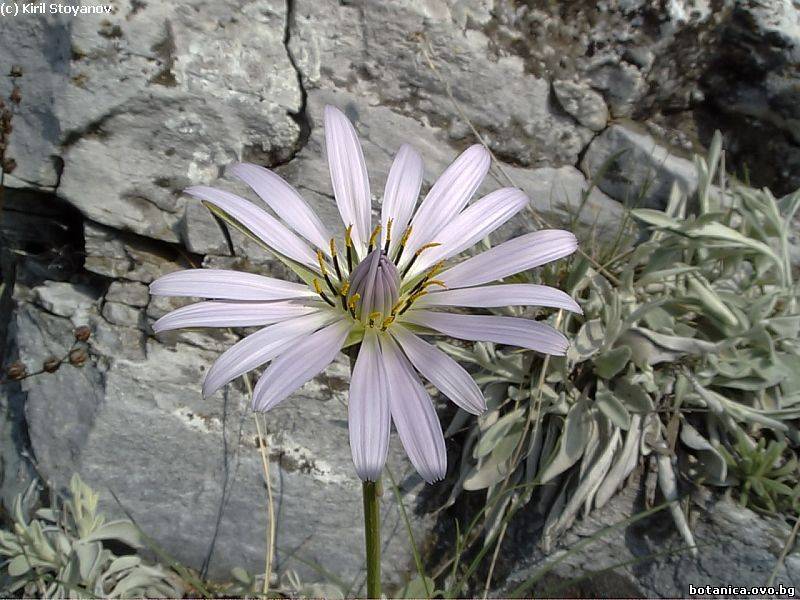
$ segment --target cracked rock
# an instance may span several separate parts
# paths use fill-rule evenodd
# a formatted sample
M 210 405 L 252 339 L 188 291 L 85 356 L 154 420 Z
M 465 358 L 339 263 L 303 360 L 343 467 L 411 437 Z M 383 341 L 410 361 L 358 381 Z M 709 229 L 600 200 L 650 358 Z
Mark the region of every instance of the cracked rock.
M 593 131 L 602 131 L 606 126 L 609 116 L 608 108 L 602 96 L 585 83 L 566 80 L 555 80 L 552 85 L 557 98 L 563 109 L 572 116 L 581 124 Z

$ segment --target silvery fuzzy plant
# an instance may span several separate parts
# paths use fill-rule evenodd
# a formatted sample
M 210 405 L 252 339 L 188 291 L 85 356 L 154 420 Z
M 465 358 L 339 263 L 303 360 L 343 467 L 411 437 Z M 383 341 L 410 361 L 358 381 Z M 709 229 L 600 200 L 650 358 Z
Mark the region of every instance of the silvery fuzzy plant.
M 509 518 L 521 506 L 532 503 L 544 521 L 541 544 L 546 552 L 577 516 L 605 504 L 640 464 L 646 467 L 646 491 L 652 506 L 658 488 L 689 548 L 695 545 L 680 498 L 678 480 L 713 486 L 743 485 L 738 495 L 745 505 L 751 492 L 766 500 L 754 505 L 797 511 L 800 491 L 791 447 L 800 444 L 796 420 L 800 415 L 800 310 L 790 261 L 789 226 L 800 202 L 800 191 L 777 201 L 769 192 L 725 182 L 720 134 L 715 135 L 708 159 L 695 157 L 699 190 L 689 198 L 675 186 L 666 210 L 635 209 L 630 215 L 642 225 L 644 240 L 606 259 L 575 258 L 576 264 L 543 271 L 540 283 L 558 285 L 578 300 L 585 314 L 552 313 L 546 318 L 575 340 L 566 357 L 540 358 L 528 352 L 499 349 L 491 344 L 476 345 L 473 350 L 442 344 L 450 353 L 475 366 L 489 409 L 467 430 L 458 480 L 450 501 L 464 490 L 485 490 L 484 549 L 501 541 Z M 447 433 L 463 430 L 468 421 L 458 412 Z
M 102 515 L 97 514 L 98 495 L 74 474 L 66 499 L 55 496 L 50 508 L 40 508 L 29 518 L 22 507 L 32 504 L 22 495 L 16 497 L 10 517 L 12 521 L 10 529 L 0 530 L 0 557 L 4 558 L 0 591 L 3 595 L 21 593 L 26 597 L 55 598 L 99 597 L 127 598 L 134 597 L 182 597 L 184 589 L 176 574 L 159 565 L 148 564 L 137 554 L 115 554 L 121 543 L 135 550 L 143 547 L 138 528 L 129 520 L 106 521 Z M 33 494 L 37 488 L 33 485 L 25 496 Z

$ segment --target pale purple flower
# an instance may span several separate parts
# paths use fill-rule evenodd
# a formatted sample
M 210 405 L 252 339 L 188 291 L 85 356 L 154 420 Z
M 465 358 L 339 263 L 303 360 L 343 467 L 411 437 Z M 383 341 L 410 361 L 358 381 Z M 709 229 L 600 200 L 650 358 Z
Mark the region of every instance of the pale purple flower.
M 325 137 L 334 196 L 344 224 L 340 232 L 331 233 L 298 193 L 277 174 L 253 164 L 236 164 L 229 171 L 249 185 L 278 218 L 255 204 L 225 191 L 203 186 L 189 188 L 186 192 L 223 212 L 259 239 L 307 282 L 303 284 L 247 273 L 212 269 L 185 270 L 164 276 L 151 283 L 151 294 L 211 299 L 174 310 L 152 325 L 155 332 L 187 327 L 228 327 L 265 326 L 225 351 L 206 374 L 202 393 L 209 395 L 248 371 L 269 363 L 253 392 L 253 410 L 267 412 L 327 367 L 344 347 L 360 343 L 349 394 L 349 432 L 354 465 L 361 480 L 377 480 L 386 460 L 392 421 L 415 469 L 428 482 L 440 481 L 446 474 L 446 453 L 442 429 L 420 374 L 463 410 L 479 415 L 486 407 L 482 393 L 468 372 L 448 355 L 419 336 L 435 334 L 516 346 L 562 356 L 569 345 L 564 335 L 544 323 L 516 317 L 445 313 L 441 308 L 534 305 L 581 311 L 576 302 L 559 289 L 533 284 L 487 284 L 571 254 L 578 246 L 572 232 L 545 230 L 525 234 L 449 267 L 446 263 L 497 229 L 526 206 L 529 198 L 516 188 L 502 188 L 466 206 L 488 172 L 491 157 L 480 144 L 468 148 L 444 171 L 415 211 L 424 172 L 421 157 L 410 145 L 402 145 L 393 163 L 384 191 L 380 225 L 373 229 L 369 184 L 364 158 L 353 126 L 337 108 L 325 107 Z

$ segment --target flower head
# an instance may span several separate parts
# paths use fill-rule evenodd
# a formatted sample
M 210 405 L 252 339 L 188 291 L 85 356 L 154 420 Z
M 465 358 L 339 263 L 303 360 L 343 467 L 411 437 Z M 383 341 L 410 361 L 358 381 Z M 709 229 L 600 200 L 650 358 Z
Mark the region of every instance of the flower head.
M 562 334 L 542 322 L 514 317 L 443 313 L 445 307 L 495 307 L 511 305 L 537 305 L 581 311 L 577 304 L 563 291 L 535 284 L 487 284 L 571 254 L 578 247 L 575 237 L 567 231 L 546 230 L 525 234 L 452 266 L 446 263 L 497 229 L 527 205 L 527 196 L 516 188 L 502 188 L 466 206 L 488 172 L 491 157 L 480 144 L 468 148 L 443 172 L 415 211 L 423 176 L 422 158 L 410 145 L 402 145 L 395 158 L 384 191 L 380 223 L 372 227 L 370 192 L 365 162 L 354 128 L 338 108 L 325 107 L 325 136 L 333 191 L 344 226 L 333 236 L 300 195 L 276 173 L 252 164 L 236 164 L 229 171 L 248 184 L 277 216 L 229 192 L 199 185 L 185 190 L 232 224 L 270 249 L 299 275 L 304 284 L 236 271 L 209 269 L 184 270 L 164 276 L 151 283 L 151 294 L 211 299 L 174 310 L 152 325 L 155 332 L 187 327 L 231 327 L 264 326 L 225 351 L 208 371 L 202 390 L 209 396 L 236 377 L 270 362 L 253 391 L 253 409 L 266 412 L 327 367 L 343 347 L 359 344 L 349 394 L 349 435 L 356 472 L 364 480 L 377 480 L 386 461 L 391 421 L 417 471 L 430 483 L 442 479 L 447 469 L 443 431 L 419 373 L 461 408 L 477 415 L 486 408 L 482 393 L 467 371 L 449 356 L 419 336 L 433 334 L 513 345 L 551 354 L 564 354 L 569 344 Z

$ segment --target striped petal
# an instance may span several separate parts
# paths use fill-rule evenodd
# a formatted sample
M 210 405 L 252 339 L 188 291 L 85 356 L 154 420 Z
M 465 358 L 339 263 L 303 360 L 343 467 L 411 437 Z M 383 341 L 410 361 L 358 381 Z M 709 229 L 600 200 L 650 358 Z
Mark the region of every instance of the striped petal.
M 303 237 L 330 257 L 330 241 L 332 237 L 318 216 L 294 188 L 276 173 L 260 166 L 248 163 L 240 163 L 229 168 L 230 172 L 251 187 L 256 193 L 278 216 Z
M 368 175 L 361 147 L 355 129 L 345 115 L 338 109 L 332 106 L 326 106 L 324 110 L 324 125 L 327 155 L 330 173 L 335 199 L 345 226 L 353 225 L 352 238 L 359 250 L 364 250 L 371 233 L 371 202 Z
M 379 479 L 387 458 L 391 423 L 387 384 L 381 352 L 375 330 L 369 329 L 365 335 L 352 374 L 349 396 L 348 411 L 350 442 L 353 460 L 357 474 L 363 481 L 375 481 Z
M 403 315 L 403 321 L 432 329 L 456 338 L 475 341 L 485 341 L 521 347 L 552 355 L 564 355 L 569 345 L 568 338 L 547 324 L 527 319 L 512 317 L 439 313 L 423 310 L 413 310 Z
M 309 246 L 271 215 L 251 202 L 231 193 L 206 186 L 195 186 L 184 190 L 187 194 L 210 203 L 224 211 L 251 231 L 267 245 L 279 253 L 314 270 L 318 269 L 316 256 Z
M 449 356 L 434 346 L 424 341 L 402 326 L 391 328 L 392 333 L 415 368 L 439 390 L 457 405 L 466 411 L 473 414 L 479 414 L 486 410 L 485 400 L 478 386 L 468 372 Z
M 283 301 L 269 302 L 230 302 L 210 301 L 196 303 L 173 310 L 156 321 L 152 326 L 154 333 L 183 328 L 212 327 L 246 327 L 266 325 L 316 312 L 317 308 L 296 303 Z
M 569 255 L 577 249 L 577 240 L 572 233 L 562 230 L 542 230 L 523 235 L 508 241 L 462 262 L 437 276 L 449 288 L 458 288 L 475 286 L 495 281 L 522 271 L 536 267 Z
M 423 164 L 422 159 L 418 152 L 408 144 L 404 144 L 400 148 L 394 160 L 388 176 L 383 199 L 381 221 L 381 246 L 385 247 L 388 222 L 392 218 L 392 231 L 393 235 L 389 247 L 390 255 L 395 251 L 404 232 L 409 225 L 420 190 L 423 177 Z
M 481 145 L 473 145 L 461 154 L 444 172 L 434 184 L 419 207 L 412 221 L 412 232 L 407 240 L 405 256 L 409 256 L 421 246 L 434 240 L 435 235 L 461 211 L 478 188 L 488 171 L 490 164 L 490 153 Z
M 203 385 L 203 394 L 206 398 L 235 378 L 273 359 L 298 339 L 313 332 L 338 318 L 337 313 L 325 310 L 268 326 L 246 337 L 232 346 L 217 359 L 206 375 Z
M 458 215 L 437 234 L 434 240 L 441 245 L 425 250 L 417 259 L 407 275 L 409 279 L 419 274 L 434 264 L 457 254 L 470 247 L 494 231 L 528 205 L 528 198 L 521 190 L 514 188 L 502 188 L 491 193 L 471 205 Z
M 203 298 L 248 301 L 259 301 L 280 300 L 296 298 L 313 298 L 317 295 L 305 285 L 249 273 L 217 269 L 188 269 L 167 274 L 150 283 L 150 293 L 154 295 L 198 297 Z
M 489 286 L 456 289 L 433 292 L 419 298 L 413 305 L 417 308 L 440 306 L 452 306 L 482 308 L 488 308 L 510 306 L 539 306 L 559 308 L 582 314 L 582 310 L 575 300 L 559 289 L 547 286 L 534 284 L 501 284 Z
M 447 466 L 447 458 L 442 428 L 429 396 L 408 360 L 391 337 L 384 335 L 379 338 L 389 390 L 389 403 L 393 422 L 403 445 L 413 465 L 426 482 L 433 483 L 445 478 Z
M 350 319 L 341 319 L 336 322 L 303 338 L 273 361 L 259 380 L 253 392 L 253 410 L 264 412 L 275 406 L 304 384 L 326 368 L 334 359 L 344 344 L 351 327 Z

